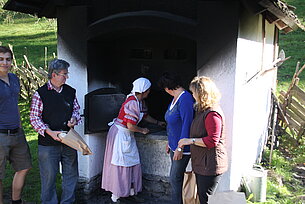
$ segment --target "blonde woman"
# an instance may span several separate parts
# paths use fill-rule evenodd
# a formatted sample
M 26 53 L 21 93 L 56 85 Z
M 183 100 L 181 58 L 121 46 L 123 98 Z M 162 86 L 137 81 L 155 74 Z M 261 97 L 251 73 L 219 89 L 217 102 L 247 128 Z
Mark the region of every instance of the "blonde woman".
M 219 90 L 211 79 L 207 77 L 202 76 L 200 77 L 195 77 L 190 84 L 190 89 L 196 101 L 195 105 L 196 115 L 192 123 L 190 131 L 190 138 L 181 139 L 178 143 L 179 147 L 182 148 L 186 145 L 191 145 L 191 151 L 192 167 L 196 177 L 199 199 L 201 204 L 208 204 L 208 195 L 212 195 L 214 193 L 217 186 L 222 175 L 227 169 L 227 155 L 225 147 L 224 120 L 224 115 L 219 105 L 219 101 L 221 97 Z

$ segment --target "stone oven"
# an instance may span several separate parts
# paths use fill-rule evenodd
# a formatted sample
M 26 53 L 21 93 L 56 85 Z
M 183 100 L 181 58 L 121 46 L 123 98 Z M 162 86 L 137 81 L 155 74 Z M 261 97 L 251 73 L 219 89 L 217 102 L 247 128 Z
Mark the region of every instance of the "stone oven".
M 271 103 L 271 91 L 275 88 L 276 76 L 276 69 L 269 70 L 278 53 L 278 38 L 279 30 L 289 32 L 297 28 L 300 24 L 287 5 L 279 0 L 158 0 L 151 1 L 138 0 L 9 0 L 4 8 L 57 19 L 58 25 L 58 56 L 71 63 L 69 83 L 77 89 L 77 96 L 84 113 L 84 123 L 75 129 L 82 135 L 94 154 L 90 156 L 79 156 L 80 174 L 80 188 L 89 193 L 100 186 L 100 176 L 103 166 L 103 159 L 107 129 L 106 123 L 115 115 L 121 102 L 131 89 L 131 82 L 138 77 L 144 76 L 152 81 L 152 91 L 147 102 L 152 116 L 162 120 L 167 105 L 170 101 L 170 97 L 157 87 L 156 81 L 164 71 L 176 71 L 183 77 L 184 85 L 187 89 L 189 81 L 196 75 L 206 75 L 213 79 L 222 92 L 221 102 L 226 118 L 227 145 L 230 161 L 229 171 L 225 174 L 219 186 L 218 191 L 238 189 L 242 177 L 260 157 L 265 140 L 268 134 L 268 121 Z M 160 191 L 168 193 L 167 181 L 170 163 L 170 159 L 165 152 L 166 140 L 166 131 L 160 130 L 145 136 L 140 134 L 136 135 L 141 158 L 144 181 L 144 188 L 150 191 Z
M 89 90 L 94 90 L 104 85 L 114 87 L 126 95 L 131 91 L 133 79 L 144 76 L 152 81 L 152 87 L 150 96 L 147 100 L 148 107 L 152 116 L 162 120 L 166 108 L 170 98 L 164 91 L 159 89 L 156 82 L 164 71 L 174 71 L 179 73 L 184 79 L 184 84 L 186 88 L 190 80 L 197 74 L 196 65 L 197 64 L 196 55 L 197 44 L 194 32 L 196 28 L 196 1 L 191 1 L 187 2 L 182 1 L 173 6 L 170 1 L 154 6 L 156 10 L 149 10 L 153 3 L 144 1 L 140 4 L 135 2 L 128 4 L 123 1 L 110 1 L 106 3 L 102 1 L 94 1 L 91 12 L 88 16 L 88 31 L 87 35 L 88 61 L 88 86 Z
M 178 36 L 174 33 L 164 33 L 154 30 L 134 29 L 126 28 L 126 30 L 110 31 L 110 35 L 102 34 L 88 40 L 88 65 L 90 68 L 88 72 L 89 89 L 95 90 L 97 88 L 101 87 L 101 83 L 106 84 L 117 89 L 125 95 L 129 94 L 132 87 L 132 82 L 137 78 L 142 76 L 151 80 L 152 86 L 150 95 L 146 102 L 152 116 L 162 121 L 164 113 L 170 98 L 166 93 L 157 86 L 158 79 L 164 71 L 174 71 L 179 73 L 184 79 L 184 85 L 186 88 L 188 83 L 196 74 L 196 43 L 192 40 Z

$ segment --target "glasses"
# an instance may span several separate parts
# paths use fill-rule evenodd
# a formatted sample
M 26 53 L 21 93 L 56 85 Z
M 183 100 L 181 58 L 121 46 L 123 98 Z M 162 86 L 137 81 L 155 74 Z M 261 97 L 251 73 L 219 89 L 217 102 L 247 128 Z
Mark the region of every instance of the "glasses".
M 69 76 L 69 72 L 67 73 L 56 73 L 56 74 L 61 76 L 68 77 Z

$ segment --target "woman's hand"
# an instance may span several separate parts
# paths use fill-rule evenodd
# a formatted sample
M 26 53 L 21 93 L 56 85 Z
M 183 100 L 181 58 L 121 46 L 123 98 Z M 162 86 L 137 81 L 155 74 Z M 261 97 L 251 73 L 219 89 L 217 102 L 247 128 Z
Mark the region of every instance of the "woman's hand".
M 144 134 L 145 134 L 149 133 L 149 129 L 145 128 L 137 127 L 139 126 L 129 123 L 127 123 L 127 126 L 128 130 L 132 131 L 133 132 L 138 132 Z
M 178 151 L 178 148 L 177 148 L 174 153 L 173 160 L 181 160 L 183 155 L 183 151 Z
M 170 149 L 168 143 L 166 145 L 166 153 L 169 154 L 170 153 Z
M 144 117 L 143 119 L 148 122 L 162 127 L 166 127 L 166 122 L 160 121 L 157 120 L 149 115 L 146 115 L 145 119 Z
M 178 147 L 182 148 L 186 145 L 191 145 L 192 144 L 192 140 L 188 138 L 182 138 L 184 139 L 180 139 L 178 143 Z
M 161 121 L 157 121 L 157 125 L 162 127 L 165 128 L 166 126 L 166 122 Z
M 149 133 L 149 129 L 145 128 L 142 128 L 141 133 L 144 134 L 148 134 Z

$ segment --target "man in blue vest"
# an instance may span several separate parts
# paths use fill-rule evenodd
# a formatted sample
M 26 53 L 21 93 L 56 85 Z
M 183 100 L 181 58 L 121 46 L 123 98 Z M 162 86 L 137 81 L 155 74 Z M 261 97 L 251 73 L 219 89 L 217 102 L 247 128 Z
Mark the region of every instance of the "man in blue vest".
M 60 59 L 55 59 L 50 62 L 49 65 L 48 75 L 49 81 L 35 92 L 32 99 L 30 114 L 30 121 L 32 126 L 38 133 L 38 154 L 41 182 L 41 196 L 42 204 L 59 204 L 56 192 L 56 176 L 59 171 L 59 162 L 62 166 L 62 193 L 60 203 L 63 204 L 72 204 L 75 200 L 75 190 L 78 178 L 78 160 L 76 150 L 62 143 L 58 136 L 61 132 L 66 131 L 80 123 L 81 120 L 79 112 L 80 107 L 76 97 L 76 90 L 65 83 L 68 77 L 68 73 L 69 63 Z
M 9 161 L 16 172 L 12 184 L 12 204 L 20 204 L 24 202 L 21 199 L 21 194 L 24 184 L 25 178 L 29 170 L 32 166 L 30 153 L 28 144 L 25 138 L 21 123 L 18 105 L 18 102 L 20 90 L 20 85 L 19 80 L 15 74 L 9 73 L 12 63 L 12 59 L 13 55 L 11 51 L 8 47 L 0 46 L 0 204 L 3 204 L 3 186 L 2 181 L 5 176 L 5 172 L 6 162 Z

